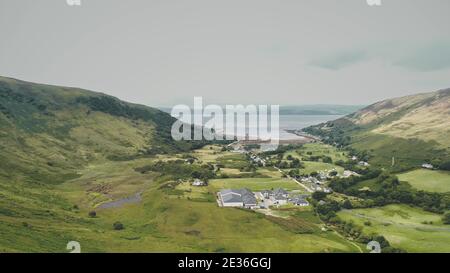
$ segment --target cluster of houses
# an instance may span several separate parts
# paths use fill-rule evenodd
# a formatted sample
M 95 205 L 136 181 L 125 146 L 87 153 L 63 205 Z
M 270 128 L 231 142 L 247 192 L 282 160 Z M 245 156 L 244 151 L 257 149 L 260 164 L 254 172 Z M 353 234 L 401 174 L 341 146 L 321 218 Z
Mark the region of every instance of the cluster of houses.
M 290 203 L 299 206 L 309 206 L 309 202 L 305 199 L 309 196 L 307 195 L 296 195 L 291 197 L 287 191 L 283 189 L 279 188 L 278 188 L 274 190 L 266 190 L 259 192 L 262 198 L 260 198 L 270 205 L 284 205 Z
M 312 184 L 310 186 L 313 191 L 318 191 L 327 193 L 331 193 L 331 189 L 322 185 Z
M 263 159 L 262 159 L 258 156 L 254 154 L 250 154 L 250 158 L 253 162 L 257 164 L 262 164 L 260 165 L 264 166 L 266 165 L 266 161 Z
M 287 191 L 283 189 L 279 188 L 278 188 L 274 190 L 264 190 L 260 192 L 259 193 L 260 196 L 262 200 L 267 200 L 273 205 L 283 205 L 287 204 L 288 199 L 289 195 Z
M 328 193 L 332 192 L 330 191 L 332 190 L 325 186 L 325 181 L 319 180 L 318 178 L 311 176 L 307 176 L 309 177 L 302 177 L 300 180 L 302 183 L 307 185 L 314 191 L 322 191 Z
M 336 176 L 336 177 L 340 177 L 345 178 L 352 176 L 359 176 L 359 174 L 355 172 L 348 170 L 344 170 L 342 174 L 337 173 L 336 175 L 337 171 L 336 169 L 332 169 L 332 170 L 321 171 L 320 170 L 316 176 L 309 176 L 301 177 L 299 178 L 300 182 L 301 182 L 307 185 L 314 191 L 322 191 L 328 193 L 332 192 L 330 188 L 326 187 L 326 180 L 330 179 Z
M 301 206 L 307 206 L 310 204 L 306 199 L 308 195 L 296 195 L 291 197 L 287 191 L 283 189 L 279 188 L 272 190 L 265 190 L 258 192 L 253 192 L 246 188 L 240 189 L 224 189 L 217 193 L 218 204 L 223 207 L 237 207 L 253 209 L 262 208 L 267 208 L 271 206 L 275 206 L 284 205 L 290 203 L 294 205 Z

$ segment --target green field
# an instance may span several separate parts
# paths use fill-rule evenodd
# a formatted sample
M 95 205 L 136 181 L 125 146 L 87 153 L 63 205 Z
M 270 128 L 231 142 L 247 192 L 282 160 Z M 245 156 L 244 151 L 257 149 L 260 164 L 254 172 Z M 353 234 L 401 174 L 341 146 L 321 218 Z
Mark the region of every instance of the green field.
M 236 189 L 239 188 L 249 188 L 250 190 L 259 191 L 264 189 L 268 190 L 276 188 L 282 188 L 288 190 L 303 190 L 302 187 L 292 180 L 285 178 L 230 178 L 228 179 L 215 179 L 210 181 L 210 185 L 219 190 L 221 189 L 232 188 Z
M 341 174 L 344 170 L 343 168 L 332 163 L 327 163 L 320 161 L 310 161 L 308 157 L 315 156 L 327 156 L 331 158 L 333 163 L 339 160 L 343 161 L 348 160 L 347 153 L 339 150 L 333 146 L 319 143 L 307 143 L 296 149 L 290 150 L 284 153 L 283 158 L 285 161 L 289 155 L 302 161 L 304 168 L 299 169 L 301 174 L 306 175 L 313 173 L 311 172 L 327 171 L 335 169 Z
M 333 164 L 320 162 L 308 161 L 304 161 L 304 168 L 301 168 L 300 171 L 301 174 L 310 174 L 313 172 L 325 171 L 329 171 L 333 169 L 337 169 L 335 170 L 338 171 L 338 173 L 341 173 L 345 170 L 341 167 Z
M 216 162 L 219 157 L 236 155 L 234 153 L 230 152 L 225 152 L 221 151 L 222 146 L 216 145 L 207 145 L 202 148 L 196 150 L 192 152 L 192 156 L 196 157 L 199 160 L 205 163 L 216 163 Z
M 412 186 L 417 189 L 426 191 L 431 192 L 450 192 L 450 172 L 446 171 L 438 171 L 422 169 L 417 169 L 419 170 L 414 170 L 409 172 L 403 173 L 397 175 L 400 181 L 408 182 Z
M 308 153 L 312 153 L 312 155 L 317 156 L 328 156 L 332 158 L 333 162 L 335 162 L 339 160 L 343 160 L 344 161 L 348 160 L 347 153 L 347 152 L 342 151 L 333 146 L 321 143 L 308 143 L 304 145 L 299 149 L 296 151 L 303 157 L 301 158 L 308 157 Z
M 221 164 L 226 168 L 239 169 L 248 166 L 249 164 L 244 154 L 238 153 L 233 153 L 227 152 L 218 157 L 217 156 L 216 163 Z
M 122 233 L 109 232 L 110 236 L 115 236 L 117 245 L 109 246 L 107 251 L 121 250 L 135 251 L 202 252 L 286 252 L 299 251 L 312 252 L 335 251 L 358 251 L 354 246 L 330 232 L 321 232 L 317 225 L 313 225 L 313 232 L 309 234 L 298 234 L 286 230 L 281 226 L 268 220 L 262 214 L 236 209 L 219 208 L 215 202 L 192 201 L 175 197 L 170 198 L 158 191 L 149 191 L 145 195 L 143 204 L 133 205 L 112 211 L 102 212 L 101 217 L 109 219 L 99 224 L 109 227 L 114 219 L 120 219 L 128 228 Z M 125 238 L 136 238 L 131 240 Z
M 450 252 L 450 226 L 442 224 L 441 215 L 428 212 L 415 208 L 404 205 L 389 205 L 384 207 L 378 208 L 358 209 L 339 211 L 338 215 L 342 220 L 354 222 L 358 226 L 362 227 L 365 234 L 377 234 L 382 235 L 390 242 L 392 246 L 402 248 L 409 252 Z M 368 221 L 372 224 L 369 227 L 363 223 Z

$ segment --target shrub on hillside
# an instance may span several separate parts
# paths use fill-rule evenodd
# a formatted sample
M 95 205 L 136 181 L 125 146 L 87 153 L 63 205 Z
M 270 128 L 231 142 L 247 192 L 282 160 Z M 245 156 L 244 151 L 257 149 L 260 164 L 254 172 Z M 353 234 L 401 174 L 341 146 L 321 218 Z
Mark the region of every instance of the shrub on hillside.
M 113 226 L 114 230 L 122 230 L 124 229 L 124 225 L 120 222 L 118 221 L 114 223 Z
M 449 212 L 445 214 L 444 213 L 443 219 L 443 223 L 446 224 L 450 225 L 450 212 Z
M 444 162 L 439 165 L 439 169 L 444 170 L 450 171 L 450 161 L 445 161 L 447 162 Z
M 353 207 L 351 202 L 349 202 L 351 201 L 347 199 L 343 202 L 342 207 L 345 209 L 352 209 Z
M 325 199 L 327 195 L 327 193 L 319 191 L 316 191 L 312 194 L 312 198 L 318 201 L 321 200 Z

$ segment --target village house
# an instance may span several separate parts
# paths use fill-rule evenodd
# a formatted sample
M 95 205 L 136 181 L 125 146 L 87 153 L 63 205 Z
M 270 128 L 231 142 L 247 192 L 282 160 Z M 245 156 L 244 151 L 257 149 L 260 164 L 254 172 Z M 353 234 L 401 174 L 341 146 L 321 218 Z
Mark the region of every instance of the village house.
M 326 174 L 322 171 L 321 170 L 318 174 L 319 179 L 322 180 L 326 180 L 328 176 L 326 175 L 328 174 Z
M 366 167 L 370 165 L 368 162 L 363 161 L 359 161 L 358 163 L 361 167 L 362 166 Z
M 289 194 L 288 193 L 287 191 L 281 188 L 278 188 L 274 190 L 272 194 L 274 195 L 272 196 L 282 196 L 286 198 L 287 198 Z
M 274 195 L 270 197 L 270 201 L 271 200 L 273 204 L 278 205 L 283 205 L 287 204 L 288 198 L 282 195 Z
M 270 196 L 270 200 L 274 203 L 272 204 L 281 205 L 287 204 L 288 198 L 289 195 L 287 191 L 281 188 L 278 188 L 274 190 Z
M 297 206 L 308 206 L 309 204 L 309 202 L 305 199 L 306 197 L 307 196 L 299 195 L 289 200 L 289 202 Z
M 331 193 L 331 189 L 327 187 L 326 187 L 323 185 L 320 186 L 316 184 L 312 184 L 311 187 L 314 191 L 321 191 L 327 193 Z
M 263 198 L 268 199 L 269 199 L 272 194 L 273 196 L 273 192 L 270 190 L 262 190 L 260 193 Z
M 326 183 L 324 181 L 320 181 L 320 180 L 314 177 L 310 176 L 306 177 L 305 177 L 301 179 L 301 182 L 308 183 L 312 183 L 317 185 L 321 185 Z
M 252 161 L 258 164 L 263 164 L 261 165 L 265 166 L 266 162 L 265 160 L 260 158 L 259 156 L 252 154 L 251 153 L 250 157 Z
M 197 179 L 196 179 L 192 182 L 192 186 L 207 186 L 207 183 L 204 181 Z
M 359 174 L 355 172 L 348 170 L 344 170 L 343 175 L 342 173 L 342 177 L 346 178 L 352 176 L 359 176 Z

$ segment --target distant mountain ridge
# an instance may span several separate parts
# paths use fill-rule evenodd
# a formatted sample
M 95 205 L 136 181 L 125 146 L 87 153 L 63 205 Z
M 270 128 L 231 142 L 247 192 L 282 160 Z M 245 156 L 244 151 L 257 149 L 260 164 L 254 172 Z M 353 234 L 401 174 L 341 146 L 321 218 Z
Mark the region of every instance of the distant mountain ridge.
M 392 164 L 392 158 L 396 159 L 393 168 L 400 169 L 416 166 L 423 162 L 441 161 L 449 158 L 450 150 L 450 89 L 444 89 L 438 91 L 413 95 L 380 101 L 339 119 L 305 129 L 305 131 L 322 136 L 328 142 L 351 147 L 359 151 L 363 151 L 369 154 L 375 164 L 388 167 Z
M 280 114 L 283 115 L 346 115 L 354 112 L 364 107 L 363 105 L 330 105 L 325 104 L 321 105 L 304 105 L 280 106 Z
M 363 105 L 335 105 L 320 104 L 316 105 L 280 105 L 280 115 L 346 115 L 354 112 L 364 107 Z M 171 112 L 171 107 L 157 107 L 162 111 L 169 113 Z

